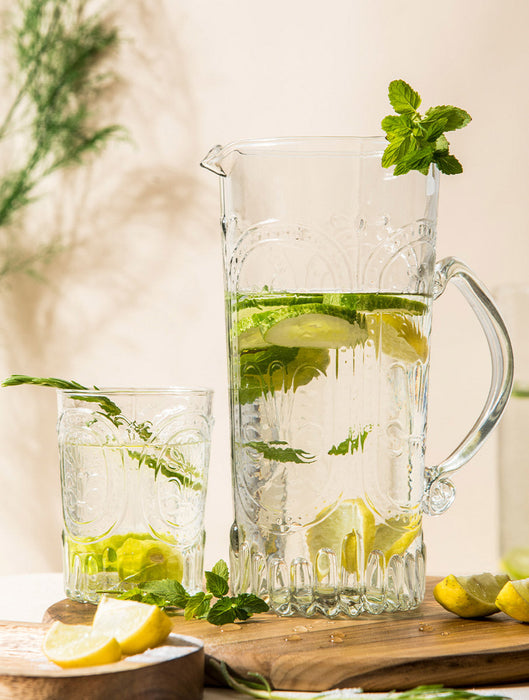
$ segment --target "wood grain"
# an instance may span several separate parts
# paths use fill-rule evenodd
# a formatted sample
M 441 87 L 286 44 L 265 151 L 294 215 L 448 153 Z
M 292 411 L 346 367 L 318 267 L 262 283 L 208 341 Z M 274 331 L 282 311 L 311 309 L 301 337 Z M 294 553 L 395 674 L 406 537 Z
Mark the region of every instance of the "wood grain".
M 313 691 L 357 686 L 374 691 L 404 690 L 421 684 L 440 683 L 450 686 L 472 686 L 513 683 L 529 680 L 529 626 L 516 622 L 502 613 L 478 620 L 464 620 L 449 613 L 436 603 L 431 594 L 435 580 L 429 578 L 425 602 L 415 611 L 374 616 L 363 615 L 356 619 L 282 618 L 269 614 L 256 615 L 247 622 L 217 628 L 204 621 L 185 621 L 180 617 L 175 618 L 173 630 L 180 634 L 188 634 L 203 640 L 207 657 L 225 661 L 234 672 L 243 676 L 249 671 L 259 671 L 276 689 Z M 47 619 L 59 619 L 70 623 L 90 622 L 96 607 L 62 600 L 47 611 Z
M 124 698 L 138 700 L 149 697 L 159 700 L 199 700 L 203 696 L 204 673 L 204 651 L 199 641 L 172 635 L 166 644 L 143 654 L 124 658 L 117 663 L 78 669 L 62 669 L 49 661 L 42 652 L 42 643 L 49 624 L 34 623 L 0 622 L 0 698 L 14 700 L 103 700 Z

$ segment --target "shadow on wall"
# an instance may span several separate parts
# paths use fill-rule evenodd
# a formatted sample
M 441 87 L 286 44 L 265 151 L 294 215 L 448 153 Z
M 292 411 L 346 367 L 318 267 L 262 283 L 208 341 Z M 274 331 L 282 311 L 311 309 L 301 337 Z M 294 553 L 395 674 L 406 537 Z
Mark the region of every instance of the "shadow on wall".
M 50 251 L 34 264 L 32 276 L 16 271 L 0 279 L 0 372 L 62 377 L 97 383 L 98 377 L 78 372 L 93 346 L 107 343 L 112 356 L 112 324 L 117 315 L 127 315 L 133 321 L 147 290 L 170 274 L 181 251 L 189 243 L 185 233 L 200 227 L 201 205 L 196 178 L 197 168 L 195 126 L 197 122 L 191 82 L 179 36 L 183 18 L 173 6 L 169 14 L 146 0 L 114 3 L 112 20 L 125 38 L 113 63 L 118 79 L 106 88 L 101 112 L 105 123 L 120 123 L 128 129 L 131 142 L 115 142 L 92 163 L 56 176 L 53 181 L 47 180 L 41 198 L 27 210 L 22 227 L 0 233 L 0 246 L 17 246 L 20 252 Z M 0 461 L 0 531 L 4 545 L 0 573 L 60 569 L 60 540 L 61 518 L 55 430 L 56 411 L 54 391 L 25 387 L 0 391 L 0 434 L 2 442 Z

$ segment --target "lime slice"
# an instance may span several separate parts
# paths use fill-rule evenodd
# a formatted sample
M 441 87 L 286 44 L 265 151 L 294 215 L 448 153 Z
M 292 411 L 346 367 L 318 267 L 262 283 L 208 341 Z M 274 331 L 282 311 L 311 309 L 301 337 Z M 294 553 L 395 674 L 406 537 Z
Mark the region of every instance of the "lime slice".
M 357 310 L 361 312 L 367 312 L 379 310 L 403 310 L 409 313 L 423 315 L 427 309 L 427 305 L 422 301 L 402 295 L 392 295 L 380 293 L 327 293 L 323 295 L 323 303 L 342 307 Z
M 433 596 L 447 610 L 463 618 L 471 618 L 487 616 L 498 612 L 499 608 L 496 602 L 499 593 L 509 580 L 507 575 L 495 575 L 487 573 L 471 576 L 458 576 L 450 575 L 434 586 Z
M 373 549 L 381 551 L 384 555 L 387 564 L 393 555 L 403 555 L 420 533 L 421 531 L 421 520 L 420 516 L 412 516 L 414 517 L 401 519 L 391 518 L 377 526 L 374 534 Z
M 396 359 L 409 363 L 413 363 L 417 361 L 425 362 L 428 356 L 428 339 L 418 331 L 412 316 L 399 311 L 384 311 L 367 316 L 367 325 L 369 336 L 374 342 L 377 353 L 381 351 L 385 354 Z
M 121 658 L 122 652 L 121 647 L 112 634 L 102 633 L 94 630 L 91 626 L 81 625 L 68 625 L 57 621 L 52 624 L 45 637 L 42 648 L 47 658 L 63 668 L 69 668 L 101 665 L 116 662 Z
M 176 579 L 181 582 L 183 572 L 183 563 L 181 554 L 173 547 L 165 543 L 151 539 L 139 539 L 135 537 L 128 537 L 116 552 L 116 560 L 115 565 L 121 579 L 127 579 L 135 581 L 146 581 L 167 578 Z
M 501 562 L 502 567 L 509 575 L 513 579 L 524 579 L 529 577 L 529 549 L 525 548 L 513 548 L 504 556 Z
M 134 601 L 116 599 L 103 596 L 97 608 L 93 622 L 93 628 L 96 632 L 114 637 L 119 644 L 123 653 L 129 655 L 141 653 L 147 649 L 161 644 L 168 636 L 172 628 L 172 623 L 168 615 L 157 606 Z
M 260 330 L 265 341 L 275 345 L 290 347 L 307 347 L 329 349 L 333 348 L 352 347 L 367 340 L 367 334 L 364 317 L 353 311 L 345 310 L 335 306 L 312 304 L 302 304 L 282 308 L 275 311 L 262 314 L 259 323 Z
M 370 551 L 374 535 L 375 527 L 374 515 L 361 498 L 345 500 L 335 507 L 330 506 L 319 513 L 315 519 L 314 524 L 308 529 L 306 538 L 311 560 L 316 566 L 316 572 L 319 579 L 323 579 L 328 573 L 328 561 L 326 557 L 318 557 L 318 552 L 323 549 L 330 549 L 339 557 L 341 553 L 341 564 L 348 572 L 353 573 L 357 571 L 358 566 L 357 562 L 358 534 L 363 538 L 364 551 Z
M 507 581 L 498 594 L 495 601 L 497 607 L 511 617 L 522 622 L 529 622 L 529 577 L 524 579 L 515 581 Z

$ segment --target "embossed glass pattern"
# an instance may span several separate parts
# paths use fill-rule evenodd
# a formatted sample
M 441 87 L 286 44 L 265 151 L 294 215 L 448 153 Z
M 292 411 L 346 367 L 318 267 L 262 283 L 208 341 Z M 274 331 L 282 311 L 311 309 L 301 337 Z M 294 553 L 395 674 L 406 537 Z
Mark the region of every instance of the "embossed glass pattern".
M 202 581 L 204 533 L 204 511 L 210 448 L 211 410 L 212 392 L 206 389 L 103 389 L 96 391 L 58 391 L 59 410 L 58 433 L 64 526 L 63 539 L 65 590 L 68 597 L 85 602 L 97 602 L 102 590 L 125 590 L 145 581 L 166 578 L 177 578 L 189 591 L 199 591 Z
M 414 172 L 398 177 L 380 166 L 385 139 L 345 137 L 244 141 L 213 149 L 201 164 L 220 176 L 221 185 L 231 406 L 233 482 L 235 517 L 230 536 L 232 583 L 236 591 L 252 591 L 267 598 L 277 613 L 331 616 L 413 609 L 423 600 L 425 579 L 425 549 L 422 533 L 423 512 L 440 513 L 451 504 L 455 490 L 446 475 L 472 456 L 501 414 L 511 382 L 510 343 L 491 299 L 466 266 L 451 257 L 436 264 L 435 253 L 439 174 L 433 167 L 427 176 Z M 466 295 L 482 323 L 493 358 L 492 388 L 481 416 L 461 446 L 441 466 L 424 467 L 432 302 L 452 277 Z

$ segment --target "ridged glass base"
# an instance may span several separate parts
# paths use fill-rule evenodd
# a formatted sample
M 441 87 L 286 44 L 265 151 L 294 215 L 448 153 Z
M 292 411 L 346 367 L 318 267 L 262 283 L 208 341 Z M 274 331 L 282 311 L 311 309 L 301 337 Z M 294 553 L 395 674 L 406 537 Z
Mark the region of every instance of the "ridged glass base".
M 246 543 L 242 543 L 237 552 L 230 551 L 232 586 L 235 593 L 250 592 L 260 596 L 268 602 L 272 611 L 283 616 L 299 615 L 306 617 L 321 615 L 332 618 L 342 615 L 355 617 L 362 613 L 377 614 L 384 612 L 408 611 L 415 608 L 424 600 L 426 551 L 424 543 L 403 555 L 393 555 L 387 563 L 381 551 L 370 552 L 365 570 L 361 576 L 349 572 L 337 565 L 336 554 L 331 550 L 320 550 L 319 557 L 326 556 L 324 576 L 317 574 L 312 563 L 301 557 L 288 562 L 272 554 L 267 559 Z

